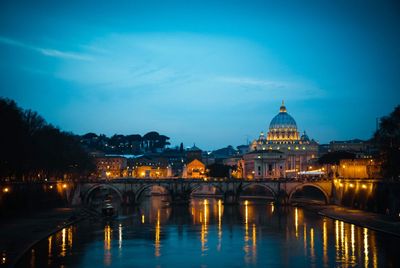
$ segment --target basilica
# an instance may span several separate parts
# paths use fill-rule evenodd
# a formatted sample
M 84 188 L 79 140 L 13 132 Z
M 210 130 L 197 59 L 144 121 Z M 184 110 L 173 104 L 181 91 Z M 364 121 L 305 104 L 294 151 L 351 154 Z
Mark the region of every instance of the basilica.
M 288 113 L 283 101 L 279 113 L 272 119 L 269 125 L 269 129 L 266 136 L 262 131 L 259 137 L 250 144 L 249 152 L 245 154 L 239 164 L 243 178 L 252 179 L 261 179 L 268 178 L 273 179 L 291 177 L 297 177 L 299 172 L 308 170 L 311 161 L 317 157 L 318 151 L 318 143 L 312 139 L 310 140 L 305 131 L 300 137 L 296 122 L 292 116 Z

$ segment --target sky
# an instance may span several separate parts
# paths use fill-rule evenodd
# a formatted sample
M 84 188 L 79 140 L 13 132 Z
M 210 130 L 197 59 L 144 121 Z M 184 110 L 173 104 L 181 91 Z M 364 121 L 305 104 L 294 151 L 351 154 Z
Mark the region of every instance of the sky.
M 284 100 L 288 111 L 295 119 L 299 128 L 320 143 L 357 138 L 368 140 L 376 129 L 376 119 L 390 113 L 400 102 L 400 5 L 393 1 L 320 1 L 22 1 L 0 1 L 0 96 L 15 100 L 22 108 L 36 110 L 50 123 L 64 130 L 80 134 L 91 132 L 107 134 L 144 134 L 153 130 L 170 137 L 172 145 L 193 145 L 209 150 L 231 145 L 236 146 L 258 138 L 260 131 L 268 131 L 269 124 Z

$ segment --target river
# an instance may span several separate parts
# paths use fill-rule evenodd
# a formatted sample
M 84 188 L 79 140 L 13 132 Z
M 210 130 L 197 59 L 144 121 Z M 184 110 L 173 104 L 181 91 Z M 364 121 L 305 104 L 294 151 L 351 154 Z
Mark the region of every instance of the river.
M 75 225 L 65 228 L 40 242 L 24 255 L 17 266 L 24 267 L 200 267 L 377 267 L 400 267 L 400 256 L 399 252 L 400 238 L 394 237 L 350 224 L 320 216 L 310 211 L 294 207 L 278 207 L 268 201 L 258 200 L 244 200 L 238 206 L 224 206 L 220 200 L 213 198 L 193 198 L 189 206 L 169 206 L 162 196 L 153 196 L 146 199 L 138 207 L 121 209 L 119 218 L 109 221 L 101 219 L 84 220 Z

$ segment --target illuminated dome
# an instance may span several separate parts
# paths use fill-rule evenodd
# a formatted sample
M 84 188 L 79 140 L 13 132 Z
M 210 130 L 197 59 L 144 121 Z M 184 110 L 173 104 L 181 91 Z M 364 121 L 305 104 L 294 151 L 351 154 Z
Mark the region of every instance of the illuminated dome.
M 296 122 L 293 117 L 288 114 L 285 106 L 283 100 L 280 108 L 280 112 L 273 118 L 269 126 L 269 130 L 267 140 L 272 141 L 292 141 L 299 140 L 299 134 L 297 130 L 297 126 Z
M 274 129 L 287 128 L 297 130 L 297 125 L 293 117 L 286 112 L 286 110 L 285 106 L 281 106 L 280 113 L 273 118 L 270 124 L 269 129 Z

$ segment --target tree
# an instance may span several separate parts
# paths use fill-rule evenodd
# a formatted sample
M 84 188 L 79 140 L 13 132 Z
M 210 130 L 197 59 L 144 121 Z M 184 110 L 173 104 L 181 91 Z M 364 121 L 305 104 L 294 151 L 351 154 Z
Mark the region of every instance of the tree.
M 339 165 L 341 159 L 355 159 L 356 155 L 354 153 L 343 151 L 336 151 L 334 152 L 330 152 L 323 155 L 318 159 L 319 164 L 324 164 Z
M 380 156 L 379 156 L 382 162 L 383 174 L 385 178 L 389 179 L 389 178 L 393 179 L 400 180 L 400 114 L 400 106 L 397 106 L 391 114 L 382 118 L 379 125 L 379 129 L 375 133 L 373 137 L 373 141 L 379 150 Z
M 184 148 L 183 143 L 181 141 L 180 145 L 179 150 L 182 154 L 184 150 Z
M 0 98 L 0 124 L 3 128 L 0 132 L 0 176 L 4 177 L 21 176 L 22 171 L 21 168 L 21 164 L 26 159 L 23 159 L 25 154 L 27 138 L 25 123 L 23 119 L 23 112 L 14 101 L 7 99 Z
M 224 177 L 229 178 L 230 176 L 231 166 L 224 165 L 222 164 L 215 163 L 210 165 L 206 168 L 210 171 L 208 173 L 210 177 L 222 178 Z
M 84 176 L 91 172 L 94 168 L 91 157 L 83 150 L 78 139 L 71 133 L 62 132 L 61 130 L 49 124 L 36 112 L 19 108 L 14 101 L 0 98 L 0 125 L 5 126 L 0 133 L 0 175 L 2 178 L 35 180 L 43 178 L 60 178 L 66 175 L 72 178 L 76 178 Z

